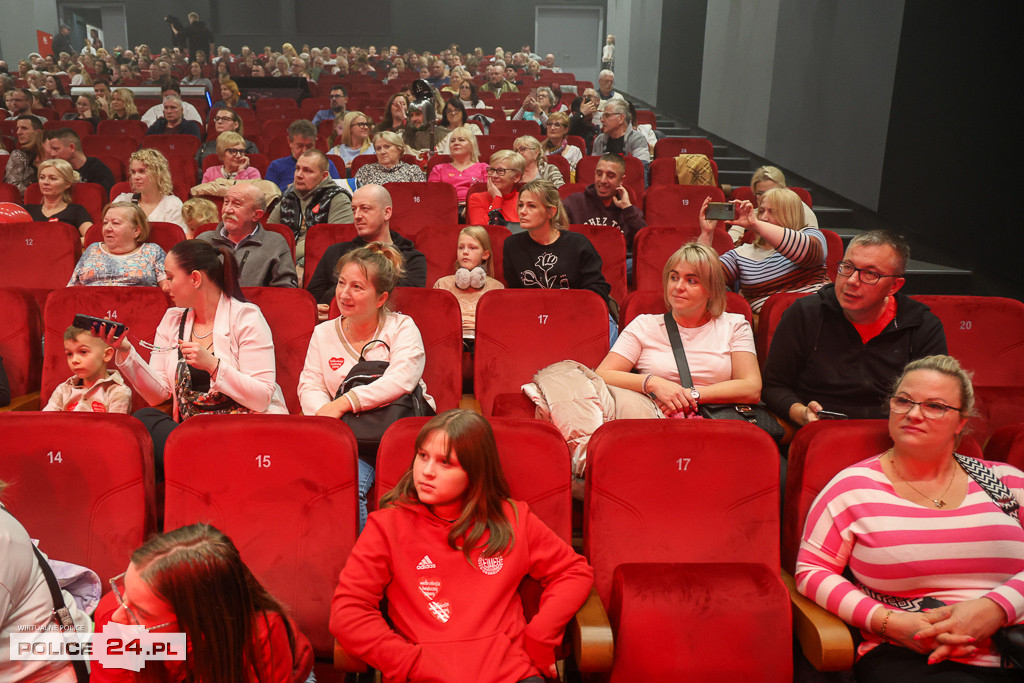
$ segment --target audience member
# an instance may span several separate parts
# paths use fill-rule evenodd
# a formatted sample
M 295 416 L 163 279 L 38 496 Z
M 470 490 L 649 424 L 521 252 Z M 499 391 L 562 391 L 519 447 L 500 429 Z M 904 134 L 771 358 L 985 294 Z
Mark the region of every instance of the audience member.
M 342 119 L 345 116 L 348 94 L 344 86 L 340 84 L 331 85 L 330 94 L 330 108 L 319 110 L 314 116 L 312 122 L 314 126 L 318 126 L 321 121 Z
M 250 160 L 246 153 L 246 142 L 242 136 L 235 132 L 228 131 L 217 135 L 217 154 L 221 162 L 220 165 L 211 166 L 204 172 L 201 182 L 207 183 L 219 178 L 224 178 L 230 180 L 257 180 L 262 177 L 257 169 L 250 165 Z
M 11 152 L 5 171 L 4 181 L 13 185 L 22 193 L 31 184 L 37 180 L 37 165 L 45 158 L 46 153 L 44 145 L 42 124 L 38 117 L 30 114 L 17 116 L 15 133 L 18 143 L 18 148 Z
M 773 166 L 762 166 L 755 170 L 751 178 L 750 187 L 754 197 L 753 203 L 755 207 L 759 206 L 761 197 L 768 191 L 775 188 L 787 189 L 785 176 L 781 170 Z M 818 222 L 816 216 L 808 205 L 803 202 L 803 220 L 805 226 L 818 227 Z M 729 233 L 737 245 L 742 242 L 746 231 L 738 226 L 730 226 Z
M 327 249 L 319 261 L 307 287 L 318 302 L 320 314 L 326 316 L 331 297 L 337 282 L 338 275 L 336 267 L 340 258 L 351 250 L 376 242 L 394 245 L 403 256 L 404 272 L 398 281 L 399 286 L 426 287 L 427 264 L 425 256 L 413 247 L 413 242 L 390 228 L 390 222 L 393 210 L 391 197 L 385 187 L 371 184 L 360 187 L 352 197 L 353 222 L 358 236 L 352 241 L 334 244 Z
M 278 185 L 282 192 L 286 192 L 294 180 L 297 161 L 302 154 L 315 148 L 317 135 L 316 129 L 309 120 L 299 119 L 288 125 L 288 140 L 290 151 L 290 155 L 272 161 L 268 168 L 265 179 Z M 338 171 L 330 160 L 327 161 L 327 169 L 331 178 L 340 179 Z
M 138 204 L 151 222 L 170 222 L 185 227 L 181 214 L 182 201 L 173 192 L 173 185 L 167 160 L 159 150 L 144 148 L 133 153 L 130 157 L 129 169 L 131 192 L 123 193 L 114 198 L 114 202 L 130 202 Z
M 475 340 L 475 329 L 476 309 L 480 298 L 485 292 L 505 288 L 502 283 L 493 278 L 494 272 L 490 240 L 486 227 L 470 225 L 462 228 L 459 234 L 456 251 L 455 273 L 441 278 L 434 283 L 433 287 L 451 292 L 457 299 L 461 310 L 464 348 L 468 340 Z
M 617 336 L 617 324 L 611 312 L 610 286 L 603 276 L 601 256 L 585 236 L 568 230 L 568 219 L 555 186 L 546 180 L 533 180 L 520 189 L 518 202 L 519 224 L 523 231 L 512 235 L 505 240 L 503 251 L 503 270 L 508 288 L 569 289 L 589 290 L 599 295 L 609 307 L 610 334 L 612 343 Z
M 374 134 L 387 131 L 394 132 L 401 130 L 406 126 L 408 117 L 407 112 L 408 108 L 412 101 L 409 95 L 404 92 L 399 92 L 391 96 L 386 103 L 384 110 L 384 115 L 381 121 L 374 130 Z
M 511 150 L 499 150 L 491 155 L 487 169 L 487 193 L 479 192 L 468 195 L 466 213 L 467 223 L 479 225 L 503 225 L 514 233 L 522 231 L 519 224 L 518 204 L 519 200 L 519 184 L 526 166 L 525 159 L 519 154 Z
M 219 91 L 221 99 L 212 104 L 212 108 L 250 108 L 249 103 L 241 97 L 241 93 L 239 87 L 235 81 L 230 78 L 226 77 L 219 80 Z
M 464 80 L 460 86 L 458 98 L 463 105 L 465 109 L 475 109 L 486 108 L 487 106 L 479 97 L 475 83 L 468 78 Z
M 110 109 L 108 118 L 112 120 L 140 120 L 141 118 L 134 102 L 134 96 L 133 91 L 127 88 L 117 88 L 111 94 L 109 109 Z
M 130 388 L 126 386 L 119 372 L 107 368 L 113 360 L 115 350 L 88 330 L 70 326 L 64 331 L 63 344 L 68 365 L 73 373 L 72 377 L 55 387 L 43 411 L 56 412 L 131 413 L 132 395 Z
M 214 90 L 212 82 L 202 74 L 202 67 L 198 62 L 192 61 L 189 66 L 189 75 L 180 81 L 180 85 L 187 86 L 200 86 L 205 88 L 207 92 L 212 94 Z
M 583 152 L 576 146 L 568 143 L 569 116 L 564 112 L 555 112 L 547 118 L 546 126 L 547 136 L 542 145 L 542 150 L 545 155 L 560 154 L 569 162 L 571 173 L 575 174 L 576 166 L 583 156 Z
M 953 357 L 937 354 L 907 364 L 887 401 L 891 448 L 840 471 L 820 493 L 810 507 L 797 559 L 795 579 L 799 591 L 859 630 L 862 637 L 854 670 L 857 681 L 936 680 L 993 682 L 1019 680 L 1020 669 L 1001 667 L 1001 656 L 993 637 L 998 629 L 1021 621 L 1024 537 L 1015 507 L 1024 502 L 1024 472 L 1008 464 L 978 460 L 956 453 L 976 402 L 970 376 Z
M 525 162 L 524 170 L 520 181 L 526 183 L 536 179 L 545 180 L 552 183 L 556 188 L 566 184 L 558 168 L 546 160 L 539 140 L 533 136 L 525 135 L 516 139 L 513 144 L 513 150 L 522 156 Z
M 480 681 L 532 681 L 557 677 L 556 649 L 561 645 L 566 624 L 585 601 L 593 586 L 593 572 L 582 556 L 537 518 L 525 503 L 511 499 L 491 427 L 484 418 L 470 411 L 451 410 L 430 420 L 417 435 L 409 468 L 371 516 L 342 572 L 333 598 L 330 631 L 347 651 L 381 671 L 387 680 Z M 441 592 L 437 601 L 465 607 L 461 618 L 440 618 L 431 612 L 422 597 L 433 598 L 432 584 L 421 583 L 422 593 L 414 588 L 423 576 L 432 577 Z M 519 591 L 520 582 L 529 575 L 543 586 L 539 610 L 527 624 Z M 426 558 L 434 566 L 428 575 L 416 569 Z M 381 603 L 386 597 L 390 622 L 381 613 Z M 447 605 L 434 603 L 443 616 L 449 614 Z M 494 576 L 501 566 L 501 581 Z
M 353 217 L 350 197 L 344 189 L 329 176 L 327 158 L 321 151 L 313 149 L 303 153 L 296 164 L 293 183 L 285 193 L 271 214 L 269 222 L 285 224 L 295 235 L 297 263 L 304 264 L 304 241 L 309 228 L 319 223 L 351 223 Z
M 361 155 L 371 155 L 375 153 L 370 137 L 373 122 L 366 115 L 358 111 L 346 112 L 344 117 L 335 119 L 335 134 L 328 143 L 332 145 L 327 153 L 343 158 L 347 168 L 350 168 L 355 158 Z
M 93 133 L 101 119 L 100 112 L 100 107 L 95 96 L 91 94 L 83 94 L 77 96 L 74 101 L 75 111 L 64 115 L 63 120 L 85 121 L 91 124 Z
M 181 211 L 182 217 L 185 224 L 185 234 L 187 239 L 192 239 L 197 233 L 200 227 L 210 223 L 218 223 L 220 219 L 219 210 L 216 204 L 208 199 L 200 197 L 192 197 L 183 203 Z
M 424 182 L 426 178 L 422 170 L 418 166 L 404 162 L 401 159 L 405 146 L 403 138 L 397 133 L 389 131 L 377 133 L 373 139 L 377 162 L 363 165 L 356 173 L 355 178 L 360 186 L 369 184 L 384 185 L 391 182 Z
M 571 224 L 606 225 L 616 227 L 624 234 L 628 251 L 632 253 L 632 246 L 637 232 L 647 224 L 640 208 L 632 204 L 627 188 L 623 185 L 626 175 L 626 166 L 622 157 L 615 154 L 604 154 L 596 164 L 593 182 L 582 192 L 572 194 L 563 201 Z
M 106 206 L 102 218 L 102 240 L 88 245 L 75 267 L 67 286 L 162 286 L 165 280 L 164 266 L 165 252 L 158 244 L 147 241 L 151 230 L 149 222 L 141 208 L 136 204 L 125 202 L 114 202 Z
M 518 92 L 517 86 L 506 79 L 505 72 L 505 65 L 501 62 L 496 62 L 487 67 L 487 82 L 479 90 L 493 93 L 496 98 L 507 92 Z
M 431 182 L 445 182 L 455 187 L 460 208 L 465 206 L 469 188 L 475 183 L 487 181 L 487 164 L 479 161 L 479 152 L 476 137 L 471 127 L 455 127 L 445 139 L 452 162 L 434 164 L 427 179 Z
M 288 615 L 288 610 L 265 589 L 242 560 L 238 549 L 226 535 L 208 524 L 195 524 L 152 536 L 132 554 L 126 572 L 111 579 L 113 599 L 102 600 L 96 614 L 96 631 L 105 631 L 110 622 L 153 630 L 173 625 L 176 632 L 184 633 L 189 648 L 185 661 L 148 661 L 144 671 L 159 681 L 251 680 L 301 683 L 311 674 L 314 658 L 312 646 Z M 108 668 L 94 660 L 91 680 L 97 683 L 129 683 L 137 678 L 127 669 Z
M 339 418 L 350 412 L 356 414 L 375 409 L 414 391 L 418 386 L 432 410 L 435 406 L 422 379 L 426 355 L 420 333 L 411 317 L 391 311 L 389 299 L 403 276 L 403 256 L 395 246 L 373 241 L 362 247 L 349 250 L 337 262 L 338 275 L 334 294 L 340 313 L 338 318 L 324 322 L 316 327 L 310 341 L 298 388 L 303 414 Z M 363 359 L 387 361 L 389 366 L 373 381 L 341 394 L 342 384 L 355 364 Z M 359 461 L 359 484 L 360 528 L 365 524 L 367 505 L 366 498 L 374 480 L 374 455 L 361 447 Z M 371 344 L 375 339 L 384 343 Z
M 272 334 L 259 308 L 245 300 L 238 282 L 238 265 L 230 251 L 217 249 L 203 240 L 185 240 L 175 245 L 167 255 L 164 266 L 168 282 L 168 291 L 175 307 L 168 309 L 156 331 L 151 360 L 147 363 L 134 348 L 125 334 L 116 339 L 112 330 L 104 340 L 116 348 L 115 363 L 124 376 L 152 407 L 172 399 L 173 416 L 155 408 L 145 408 L 135 413 L 153 438 L 158 481 L 162 480 L 164 443 L 175 426 L 184 419 L 203 414 L 271 413 L 287 414 L 287 408 L 276 380 L 276 366 Z
M 593 89 L 587 88 L 580 97 L 575 98 L 572 102 L 568 133 L 583 139 L 588 152 L 593 148 L 594 140 L 602 131 L 603 119 L 600 126 L 595 121 L 595 117 L 598 113 L 601 100 Z M 613 120 L 609 119 L 609 123 L 617 123 L 618 119 Z
M 61 159 L 49 159 L 40 163 L 38 169 L 38 182 L 43 204 L 29 204 L 24 207 L 35 222 L 59 222 L 68 224 L 78 229 L 83 238 L 93 223 L 93 219 L 84 207 L 72 202 L 72 187 L 79 179 L 79 175 L 68 162 Z
M 78 174 L 81 182 L 96 183 L 103 187 L 107 196 L 115 183 L 115 179 L 111 170 L 101 161 L 94 157 L 87 157 L 82 149 L 81 140 L 76 132 L 68 127 L 54 130 L 46 131 L 44 135 L 50 158 L 67 161 Z
M 459 98 L 452 97 L 445 104 L 443 111 L 443 126 L 437 129 L 440 134 L 444 136 L 436 146 L 437 152 L 443 154 L 450 154 L 448 135 L 451 131 L 463 126 L 467 128 L 476 136 L 483 134 L 478 125 L 468 121 L 466 107 Z
M 814 292 L 829 283 L 826 268 L 827 245 L 824 235 L 819 229 L 803 226 L 802 202 L 795 193 L 787 189 L 775 189 L 766 193 L 756 211 L 749 201 L 734 202 L 736 218 L 729 223 L 753 230 L 758 236 L 754 242 L 731 250 L 721 257 L 729 284 L 738 283 L 740 291 L 750 304 L 754 314 L 758 313 L 766 299 L 777 292 Z M 701 230 L 699 241 L 711 247 L 715 221 L 709 222 L 704 218 L 710 199 L 705 199 L 700 210 L 699 218 Z
M 254 185 L 242 183 L 228 189 L 221 210 L 221 222 L 217 229 L 203 232 L 197 238 L 211 244 L 218 250 L 227 250 L 233 253 L 239 266 L 238 281 L 242 287 L 297 287 L 298 283 L 295 266 L 288 243 L 281 235 L 265 229 L 261 223 L 266 211 L 266 202 L 263 192 Z M 230 132 L 223 135 L 235 135 Z
M 165 115 L 163 102 L 150 108 L 142 115 L 140 120 L 148 126 L 152 126 L 157 120 Z M 180 118 L 200 124 L 203 124 L 203 119 L 196 108 L 190 103 L 182 101 L 181 106 L 181 114 Z M 181 89 L 177 82 L 170 79 L 165 80 L 160 83 L 162 97 L 175 96 L 181 101 Z
M 223 132 L 232 132 L 236 133 L 244 138 L 244 123 L 237 113 L 231 109 L 225 108 L 215 112 L 212 120 L 214 128 L 210 131 L 209 138 L 200 147 L 195 157 L 197 165 L 201 168 L 206 157 L 212 154 L 218 154 L 217 147 L 217 139 Z M 244 140 L 246 156 L 260 152 L 257 146 L 249 140 Z
M 163 102 L 164 115 L 151 125 L 145 135 L 166 134 L 177 134 L 192 135 L 201 140 L 202 132 L 197 122 L 187 120 L 182 117 L 182 100 L 177 95 L 169 95 L 164 97 Z
M 885 405 L 894 379 L 906 363 L 931 355 L 946 354 L 947 348 L 942 322 L 924 305 L 901 293 L 910 248 L 902 238 L 883 231 L 870 231 L 854 238 L 847 249 L 835 283 L 794 302 L 782 317 L 774 335 L 764 367 L 764 399 L 770 410 L 800 426 L 819 419 L 818 414 L 823 409 L 853 418 L 883 418 L 886 414 Z
M 601 116 L 602 126 L 602 133 L 594 138 L 593 145 L 593 155 L 599 156 L 609 152 L 637 158 L 646 163 L 650 163 L 651 155 L 646 138 L 640 133 L 632 128 L 628 105 L 624 99 L 615 99 L 607 101 Z

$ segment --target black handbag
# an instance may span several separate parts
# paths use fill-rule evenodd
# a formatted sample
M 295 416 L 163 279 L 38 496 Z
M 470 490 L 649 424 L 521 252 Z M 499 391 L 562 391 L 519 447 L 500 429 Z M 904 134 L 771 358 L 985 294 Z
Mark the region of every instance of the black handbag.
M 436 413 L 423 396 L 422 388 L 418 383 L 413 392 L 404 395 L 383 406 L 359 412 L 350 411 L 343 415 L 342 419 L 351 429 L 356 439 L 360 458 L 371 465 L 375 463 L 378 446 L 384 433 L 391 424 L 400 419 L 407 417 L 431 416 Z M 374 344 L 382 344 L 390 351 L 389 345 L 382 340 L 374 339 L 363 346 L 358 361 L 351 369 L 337 391 L 335 398 L 339 398 L 353 388 L 370 384 L 383 376 L 389 365 L 389 361 L 363 359 L 367 348 Z
M 782 426 L 763 403 L 753 404 L 712 404 L 698 403 L 698 409 L 701 416 L 708 419 L 725 419 L 746 421 L 762 429 L 778 443 L 782 440 L 785 432 Z M 694 386 L 676 322 L 670 313 L 665 313 L 666 327 L 677 366 L 681 384 L 685 386 Z

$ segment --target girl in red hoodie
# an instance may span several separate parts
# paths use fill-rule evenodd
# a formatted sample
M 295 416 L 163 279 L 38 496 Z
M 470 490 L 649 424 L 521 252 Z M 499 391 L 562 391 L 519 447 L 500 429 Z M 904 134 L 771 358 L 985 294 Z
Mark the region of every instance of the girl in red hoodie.
M 333 601 L 330 630 L 345 649 L 381 671 L 385 682 L 412 681 L 513 683 L 555 676 L 555 648 L 561 641 L 566 623 L 584 602 L 593 584 L 593 572 L 587 563 L 519 501 L 511 501 L 491 428 L 484 418 L 470 411 L 450 410 L 428 421 L 417 437 L 412 465 L 393 490 L 383 497 L 380 510 L 372 513 L 340 576 Z M 527 623 L 517 588 L 526 575 L 538 580 L 544 588 L 538 613 Z M 387 597 L 390 626 L 381 613 L 380 602 Z

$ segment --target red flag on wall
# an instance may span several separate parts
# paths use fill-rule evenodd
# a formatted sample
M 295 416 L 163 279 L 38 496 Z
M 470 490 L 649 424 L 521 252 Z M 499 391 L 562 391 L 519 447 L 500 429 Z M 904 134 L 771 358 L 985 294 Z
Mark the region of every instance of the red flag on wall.
M 37 29 L 37 35 L 38 51 L 40 55 L 45 56 L 50 55 L 54 56 L 52 47 L 53 35 Z

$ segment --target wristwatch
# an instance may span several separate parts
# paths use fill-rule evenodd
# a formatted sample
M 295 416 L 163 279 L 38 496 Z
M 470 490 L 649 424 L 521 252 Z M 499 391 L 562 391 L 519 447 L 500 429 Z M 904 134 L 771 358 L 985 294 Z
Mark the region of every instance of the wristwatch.
M 690 395 L 694 400 L 695 402 L 699 402 L 700 397 L 700 393 L 696 387 L 692 387 L 690 390 Z

